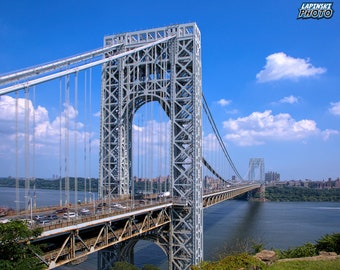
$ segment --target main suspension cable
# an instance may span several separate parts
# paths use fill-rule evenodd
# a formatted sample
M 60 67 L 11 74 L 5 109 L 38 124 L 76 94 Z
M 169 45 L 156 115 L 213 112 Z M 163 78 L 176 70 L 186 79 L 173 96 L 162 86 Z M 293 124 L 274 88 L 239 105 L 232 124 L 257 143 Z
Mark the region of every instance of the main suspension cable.
M 241 180 L 243 180 L 243 179 L 239 173 L 232 160 L 224 144 L 216 125 L 206 101 L 206 100 L 203 94 L 202 96 L 203 104 L 203 108 L 208 117 L 210 123 L 218 140 L 224 154 L 237 177 Z

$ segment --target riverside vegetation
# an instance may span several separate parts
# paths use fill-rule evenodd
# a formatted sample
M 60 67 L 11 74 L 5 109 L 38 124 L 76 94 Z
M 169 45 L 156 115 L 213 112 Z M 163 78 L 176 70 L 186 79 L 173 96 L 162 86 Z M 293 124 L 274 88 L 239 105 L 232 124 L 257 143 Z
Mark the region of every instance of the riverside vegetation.
M 219 260 L 214 262 L 205 261 L 196 266 L 191 267 L 194 270 L 230 270 L 241 269 L 264 270 L 289 270 L 293 269 L 300 270 L 298 269 L 319 270 L 336 270 L 340 269 L 340 257 L 334 258 L 331 260 L 311 260 L 310 258 L 318 255 L 323 252 L 340 254 L 340 233 L 333 234 L 328 234 L 317 240 L 315 244 L 311 243 L 307 243 L 301 246 L 285 250 L 275 250 L 276 257 L 277 261 L 269 265 L 258 259 L 254 255 L 262 250 L 262 245 L 257 243 L 253 243 L 252 248 L 252 252 L 241 252 L 241 253 L 224 256 Z M 310 259 L 298 260 L 298 258 L 308 258 Z M 281 259 L 297 259 L 286 261 Z
M 301 187 L 266 187 L 265 196 L 266 200 L 273 201 L 290 201 L 295 202 L 299 201 L 320 202 L 340 202 L 340 188 L 324 189 L 305 188 Z
M 324 261 L 304 261 L 298 260 L 285 262 L 279 261 L 275 262 L 271 265 L 266 264 L 254 255 L 263 249 L 263 244 L 250 241 L 239 246 L 238 249 L 232 248 L 232 254 L 221 256 L 217 262 L 205 261 L 196 266 L 192 266 L 192 270 L 233 270 L 237 269 L 268 270 L 306 269 L 317 270 L 333 270 L 340 269 L 340 257 L 334 260 Z M 41 254 L 40 248 L 29 244 L 29 238 L 38 236 L 43 231 L 39 229 L 30 230 L 23 221 L 15 220 L 5 223 L 0 223 L 0 269 L 6 270 L 13 269 L 29 269 L 36 270 L 45 268 L 37 258 L 35 254 Z M 278 259 L 312 257 L 317 255 L 321 252 L 332 252 L 340 255 L 340 233 L 327 234 L 314 243 L 307 243 L 301 246 L 295 248 L 284 250 L 274 250 Z M 134 266 L 124 262 L 117 262 L 110 270 L 129 270 L 139 270 Z M 141 270 L 157 270 L 158 268 L 151 265 L 145 265 Z

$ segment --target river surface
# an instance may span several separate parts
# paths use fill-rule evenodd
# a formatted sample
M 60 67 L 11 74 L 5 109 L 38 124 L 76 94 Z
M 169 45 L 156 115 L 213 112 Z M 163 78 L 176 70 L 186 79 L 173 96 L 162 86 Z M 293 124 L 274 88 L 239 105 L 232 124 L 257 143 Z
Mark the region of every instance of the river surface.
M 239 247 L 250 246 L 252 241 L 258 243 L 262 243 L 265 248 L 272 249 L 285 249 L 302 245 L 307 242 L 315 243 L 316 240 L 320 239 L 323 235 L 340 232 L 340 203 L 320 202 L 266 202 L 264 203 L 230 200 L 211 207 L 204 210 L 204 260 L 212 260 L 218 258 L 219 255 Z M 167 269 L 167 261 L 165 256 L 157 246 L 147 241 L 140 241 L 135 248 L 135 265 L 141 268 L 145 264 L 152 264 L 156 265 L 162 269 Z M 59 203 L 59 191 L 49 190 L 37 190 L 37 206 L 56 205 Z M 0 188 L 0 206 L 6 206 L 15 208 L 15 188 Z M 77 266 L 65 266 L 57 268 L 59 270 L 84 270 L 97 268 L 97 254 L 92 254 L 85 262 Z M 84 193 L 78 191 L 78 198 L 83 200 Z M 70 191 L 70 199 L 74 198 L 74 194 Z

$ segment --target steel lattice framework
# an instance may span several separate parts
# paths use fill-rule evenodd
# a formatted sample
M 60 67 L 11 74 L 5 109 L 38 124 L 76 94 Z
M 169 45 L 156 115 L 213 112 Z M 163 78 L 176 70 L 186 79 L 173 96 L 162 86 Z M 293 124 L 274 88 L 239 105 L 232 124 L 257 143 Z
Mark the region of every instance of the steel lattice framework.
M 262 158 L 251 158 L 249 161 L 249 170 L 248 179 L 249 181 L 253 181 L 258 180 L 263 183 L 264 181 L 264 159 Z M 255 179 L 255 169 L 258 168 L 259 168 L 259 179 Z
M 171 121 L 171 155 L 170 174 L 172 189 L 172 196 L 177 197 L 186 202 L 185 206 L 174 207 L 172 211 L 172 221 L 168 238 L 170 247 L 169 264 L 169 269 L 188 269 L 192 264 L 196 264 L 203 259 L 203 217 L 202 194 L 202 97 L 200 32 L 195 23 L 190 23 L 142 31 L 132 32 L 104 37 L 105 46 L 111 46 L 115 44 L 123 44 L 104 56 L 111 57 L 116 54 L 120 54 L 150 43 L 154 45 L 108 62 L 103 67 L 101 107 L 100 176 L 101 196 L 106 197 L 129 195 L 132 178 L 132 122 L 135 112 L 143 105 L 151 101 L 158 101 Z

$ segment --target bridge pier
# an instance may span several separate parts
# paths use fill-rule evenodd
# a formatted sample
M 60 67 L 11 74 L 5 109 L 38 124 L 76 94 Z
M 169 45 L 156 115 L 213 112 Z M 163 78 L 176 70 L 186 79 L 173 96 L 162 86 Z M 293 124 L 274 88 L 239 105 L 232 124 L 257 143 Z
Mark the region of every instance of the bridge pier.
M 123 244 L 121 243 L 120 243 L 113 246 L 106 248 L 102 250 L 98 251 L 97 265 L 97 269 L 106 270 L 110 270 L 115 262 L 124 260 L 121 258 L 119 253 L 120 247 Z
M 138 241 L 129 240 L 131 241 L 125 241 L 99 251 L 98 254 L 98 258 L 97 269 L 104 270 L 110 270 L 113 266 L 115 262 L 123 261 L 127 262 L 131 264 L 134 264 L 134 247 L 137 242 Z
M 265 194 L 265 184 L 262 184 L 260 188 L 260 201 L 265 202 L 266 201 Z
M 265 184 L 261 184 L 259 188 L 251 190 L 252 191 L 247 192 L 247 200 L 252 201 L 256 201 L 265 202 Z

